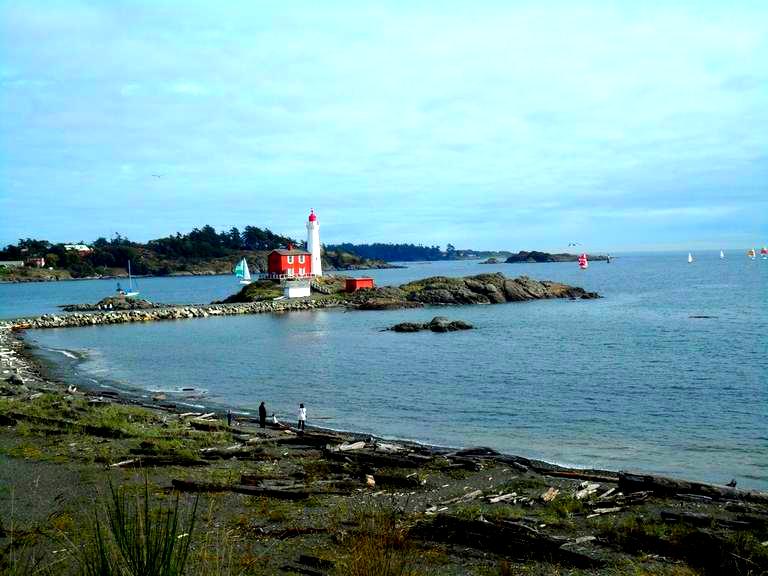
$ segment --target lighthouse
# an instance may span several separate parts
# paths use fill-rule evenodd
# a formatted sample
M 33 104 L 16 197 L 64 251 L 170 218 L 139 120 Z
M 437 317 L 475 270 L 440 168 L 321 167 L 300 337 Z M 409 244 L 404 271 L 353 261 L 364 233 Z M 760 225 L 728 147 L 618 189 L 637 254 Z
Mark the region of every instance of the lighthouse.
M 307 238 L 307 249 L 311 254 L 311 273 L 316 276 L 322 276 L 321 249 L 319 234 L 319 223 L 313 209 L 312 209 L 308 219 L 307 226 L 308 235 Z

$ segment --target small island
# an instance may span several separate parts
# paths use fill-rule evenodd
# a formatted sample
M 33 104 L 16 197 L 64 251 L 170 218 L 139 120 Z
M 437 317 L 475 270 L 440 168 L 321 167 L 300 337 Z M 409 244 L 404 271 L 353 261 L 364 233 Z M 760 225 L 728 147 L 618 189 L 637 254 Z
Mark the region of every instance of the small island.
M 326 276 L 312 281 L 313 298 L 337 304 L 349 308 L 363 310 L 374 310 L 470 304 L 493 304 L 555 298 L 588 299 L 599 298 L 599 294 L 557 282 L 535 280 L 525 276 L 512 279 L 498 272 L 465 277 L 452 277 L 436 276 L 410 282 L 396 287 L 387 286 L 361 290 L 351 293 L 345 291 L 344 276 Z M 274 299 L 282 294 L 279 283 L 268 280 L 262 280 L 246 286 L 220 303 L 225 304 L 261 302 Z
M 541 263 L 574 262 L 578 261 L 579 255 L 567 253 L 551 253 L 536 251 L 520 251 L 516 254 L 511 255 L 503 262 L 508 263 Z M 589 261 L 610 261 L 610 257 L 606 255 L 596 255 L 588 254 L 587 256 Z M 490 258 L 482 264 L 496 264 L 500 262 L 496 259 Z
M 429 322 L 424 323 L 406 322 L 399 323 L 386 330 L 402 333 L 409 333 L 423 331 L 427 330 L 440 333 L 475 329 L 473 325 L 461 320 L 452 320 L 443 316 L 436 316 Z

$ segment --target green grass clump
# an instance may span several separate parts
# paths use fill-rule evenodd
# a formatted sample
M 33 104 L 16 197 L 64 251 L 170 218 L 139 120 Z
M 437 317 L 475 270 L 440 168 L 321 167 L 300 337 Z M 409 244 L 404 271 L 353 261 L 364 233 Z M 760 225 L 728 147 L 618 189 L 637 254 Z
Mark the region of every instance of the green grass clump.
M 96 511 L 94 518 L 94 533 L 90 541 L 80 552 L 79 564 L 82 576 L 180 576 L 184 573 L 188 558 L 197 509 L 196 499 L 186 523 L 182 522 L 179 495 L 168 504 L 152 502 L 148 482 L 145 478 L 143 494 L 131 496 L 126 489 L 116 488 L 110 484 L 103 511 Z

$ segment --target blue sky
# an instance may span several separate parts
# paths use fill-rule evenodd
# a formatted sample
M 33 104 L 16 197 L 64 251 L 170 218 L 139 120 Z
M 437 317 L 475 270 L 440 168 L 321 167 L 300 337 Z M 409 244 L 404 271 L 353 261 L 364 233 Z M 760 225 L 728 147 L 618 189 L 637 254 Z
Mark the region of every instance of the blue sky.
M 220 228 L 250 224 L 301 237 L 310 206 L 318 212 L 324 242 L 406 241 L 484 249 L 564 249 L 571 240 L 597 250 L 745 247 L 768 241 L 768 2 L 370 2 L 81 2 L 0 2 L 0 245 L 28 236 L 58 241 L 90 240 L 117 232 L 140 241 L 207 224 Z

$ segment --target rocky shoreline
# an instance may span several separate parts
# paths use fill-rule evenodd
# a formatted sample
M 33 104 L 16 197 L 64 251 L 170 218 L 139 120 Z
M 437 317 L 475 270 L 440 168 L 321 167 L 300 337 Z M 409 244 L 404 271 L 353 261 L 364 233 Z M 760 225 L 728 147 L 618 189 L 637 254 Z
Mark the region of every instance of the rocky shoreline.
M 75 327 L 200 318 L 234 315 L 291 312 L 317 309 L 342 308 L 361 310 L 381 310 L 436 306 L 454 306 L 476 304 L 496 304 L 545 299 L 595 299 L 600 297 L 597 293 L 585 291 L 584 289 L 550 281 L 538 281 L 524 276 L 510 279 L 499 273 L 479 275 L 463 278 L 431 277 L 397 287 L 383 287 L 347 294 L 339 286 L 328 293 L 300 299 L 274 299 L 247 301 L 251 296 L 253 285 L 244 287 L 238 295 L 243 295 L 243 302 L 231 297 L 228 303 L 156 306 L 151 304 L 149 308 L 118 310 L 93 310 L 91 305 L 67 305 L 73 310 L 86 310 L 58 315 L 48 314 L 37 317 L 13 319 L 0 324 L 12 326 L 15 330 Z
M 16 330 L 76 327 L 170 320 L 179 320 L 220 316 L 287 312 L 340 307 L 340 302 L 321 299 L 318 298 L 259 302 L 240 304 L 180 305 L 158 308 L 85 312 L 78 312 L 58 315 L 48 314 L 37 317 L 15 319 L 10 321 L 0 322 L 0 327 L 4 324 Z

